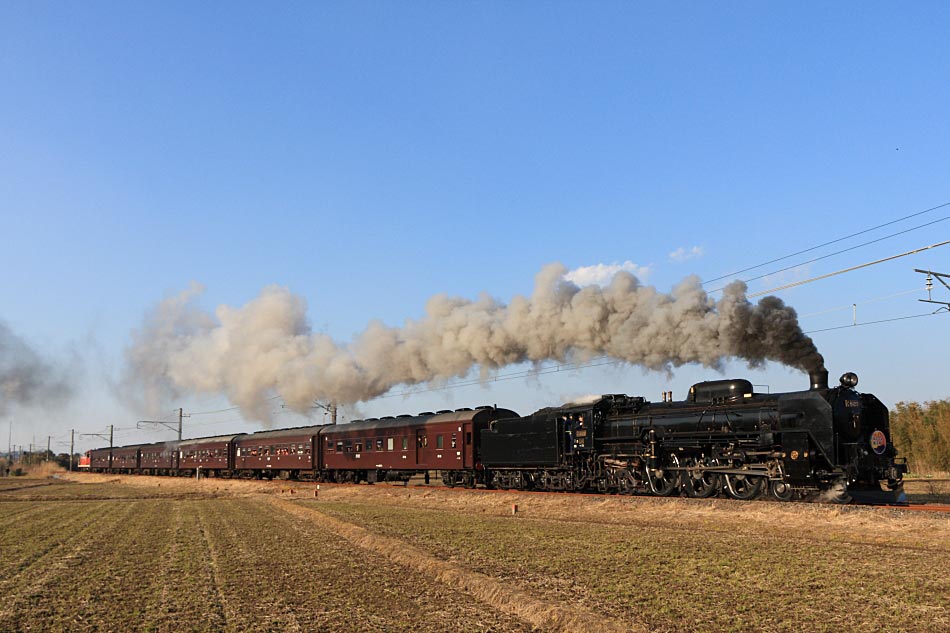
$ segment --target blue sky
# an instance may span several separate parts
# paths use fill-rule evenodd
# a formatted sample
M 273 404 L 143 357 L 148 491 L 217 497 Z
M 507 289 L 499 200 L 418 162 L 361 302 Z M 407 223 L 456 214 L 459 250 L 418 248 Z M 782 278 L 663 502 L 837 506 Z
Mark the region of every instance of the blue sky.
M 51 358 L 81 357 L 82 395 L 63 411 L 12 410 L 14 444 L 66 431 L 134 426 L 137 414 L 119 405 L 108 385 L 118 374 L 131 331 L 155 303 L 197 281 L 207 286 L 201 306 L 242 305 L 276 283 L 307 299 L 312 327 L 346 341 L 374 318 L 394 326 L 421 315 L 427 298 L 440 292 L 472 298 L 482 291 L 503 300 L 530 291 L 538 269 L 556 260 L 571 268 L 628 261 L 650 268 L 647 281 L 666 291 L 688 273 L 709 279 L 950 201 L 949 47 L 945 36 L 950 10 L 945 3 L 654 4 L 612 3 L 64 3 L 10 2 L 0 5 L 0 216 L 6 239 L 0 255 L 0 320 Z M 950 397 L 946 363 L 950 320 L 937 316 L 815 334 L 833 376 L 852 370 L 886 402 Z M 719 375 L 689 366 L 667 376 L 612 366 L 365 402 L 358 413 L 380 415 L 495 402 L 526 413 L 569 396 L 598 392 L 683 393 L 692 382 Z M 857 301 L 859 322 L 924 313 L 922 267 L 950 272 L 949 246 L 780 293 L 804 315 L 847 308 L 801 319 L 806 330 L 849 324 Z M 752 293 L 950 239 L 949 220 L 750 284 Z M 805 377 L 777 365 L 753 372 L 736 362 L 725 371 L 779 391 L 804 387 Z M 950 215 L 945 208 L 814 253 L 818 256 Z M 230 414 L 196 417 L 193 434 L 250 429 Z M 206 396 L 171 404 L 195 411 L 229 407 L 224 399 Z M 703 254 L 677 263 L 668 254 L 695 246 Z M 915 289 L 919 292 L 863 305 L 864 301 Z M 168 436 L 127 432 L 128 441 Z

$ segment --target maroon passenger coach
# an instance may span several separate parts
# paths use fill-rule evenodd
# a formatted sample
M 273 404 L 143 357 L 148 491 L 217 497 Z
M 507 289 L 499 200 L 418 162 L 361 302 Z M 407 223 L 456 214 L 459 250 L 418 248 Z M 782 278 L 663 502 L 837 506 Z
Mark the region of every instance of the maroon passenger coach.
M 169 474 L 178 469 L 178 442 L 159 442 L 152 444 L 144 445 L 140 447 L 140 460 L 139 467 L 144 474 Z
M 112 449 L 112 460 L 111 467 L 113 471 L 132 473 L 139 468 L 139 446 L 133 446 L 131 447 L 117 447 Z
M 321 469 L 322 476 L 332 481 L 407 481 L 412 475 L 433 470 L 440 471 L 445 484 L 472 486 L 481 482 L 480 435 L 495 419 L 517 417 L 513 411 L 486 406 L 473 409 L 422 413 L 415 416 L 361 420 L 341 425 L 323 427 L 318 438 L 322 460 Z
M 239 471 L 253 471 L 257 477 L 283 477 L 296 480 L 302 473 L 310 472 L 314 474 L 319 467 L 316 438 L 323 426 L 318 425 L 271 431 L 264 431 L 238 436 L 234 442 L 235 457 L 234 468 Z
M 229 435 L 183 440 L 178 443 L 178 474 L 188 474 L 200 470 L 201 475 L 214 475 L 221 471 L 230 472 L 233 468 L 233 443 L 237 435 Z
M 90 469 L 95 472 L 100 470 L 105 471 L 111 468 L 112 464 L 112 448 L 91 449 L 88 453 L 90 460 Z

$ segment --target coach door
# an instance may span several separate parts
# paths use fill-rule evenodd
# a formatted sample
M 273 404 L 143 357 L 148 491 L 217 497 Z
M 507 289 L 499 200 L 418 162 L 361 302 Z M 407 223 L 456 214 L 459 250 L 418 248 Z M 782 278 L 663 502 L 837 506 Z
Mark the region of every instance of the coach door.
M 473 462 L 474 457 L 472 423 L 466 423 L 461 426 L 461 433 L 457 439 L 453 437 L 453 445 L 457 445 L 456 452 L 461 452 L 463 468 L 470 468 L 474 465 Z
M 426 465 L 427 461 L 426 454 L 427 441 L 426 432 L 424 429 L 416 429 L 416 465 Z

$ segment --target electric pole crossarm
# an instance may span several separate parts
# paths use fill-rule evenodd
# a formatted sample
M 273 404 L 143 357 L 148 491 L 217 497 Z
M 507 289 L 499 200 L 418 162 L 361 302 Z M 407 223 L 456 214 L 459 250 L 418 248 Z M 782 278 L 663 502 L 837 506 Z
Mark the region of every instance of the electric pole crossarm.
M 946 273 L 940 273 L 928 270 L 916 269 L 915 268 L 915 272 L 924 273 L 931 275 L 936 278 L 950 291 L 950 285 L 944 278 L 950 279 L 950 274 Z
M 945 308 L 950 313 L 950 302 L 945 301 L 932 300 L 933 280 L 935 278 L 950 291 L 950 284 L 948 284 L 947 279 L 950 279 L 950 274 L 946 273 L 941 273 L 930 270 L 920 269 L 914 269 L 917 273 L 926 274 L 925 288 L 928 294 L 928 299 L 920 299 L 917 301 L 944 306 L 936 311 L 939 312 Z
M 190 414 L 184 414 L 182 407 L 177 410 L 178 420 L 177 425 L 173 422 L 153 420 L 143 420 L 137 421 L 136 425 L 138 429 L 146 428 L 142 425 L 159 425 L 173 431 L 177 431 L 179 442 L 182 438 L 182 434 L 183 418 L 187 417 L 191 417 Z

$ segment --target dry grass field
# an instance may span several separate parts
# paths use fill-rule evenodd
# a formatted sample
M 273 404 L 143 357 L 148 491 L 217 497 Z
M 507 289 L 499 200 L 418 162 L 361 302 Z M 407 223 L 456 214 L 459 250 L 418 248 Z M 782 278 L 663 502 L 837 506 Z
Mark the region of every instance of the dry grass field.
M 117 477 L 84 474 L 65 479 L 0 479 L 0 631 L 644 631 L 842 631 L 950 631 L 950 515 L 811 504 L 613 497 L 450 490 L 437 487 L 322 486 L 316 499 L 313 485 L 265 482 Z M 911 493 L 946 502 L 942 492 L 926 485 Z

